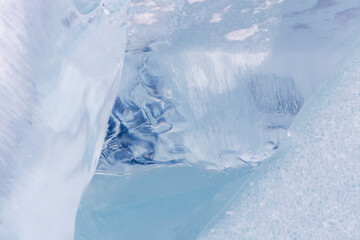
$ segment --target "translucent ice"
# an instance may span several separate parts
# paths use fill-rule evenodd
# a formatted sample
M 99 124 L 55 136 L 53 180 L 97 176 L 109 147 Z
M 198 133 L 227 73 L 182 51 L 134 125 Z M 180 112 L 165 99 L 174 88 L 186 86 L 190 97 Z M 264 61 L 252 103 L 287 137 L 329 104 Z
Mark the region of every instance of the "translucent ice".
M 126 37 L 126 2 L 102 1 L 101 6 L 92 0 L 90 5 L 82 1 L 44 1 L 40 0 L 28 1 L 2 1 L 0 11 L 0 139 L 0 239 L 73 239 L 76 211 L 83 190 L 91 179 L 96 167 L 104 139 L 107 120 L 115 98 L 123 60 Z
M 248 175 L 249 168 L 245 168 L 240 171 L 236 169 L 229 169 L 223 172 L 208 171 L 195 167 L 171 167 L 167 168 L 158 168 L 143 172 L 124 176 L 95 175 L 90 185 L 86 190 L 78 211 L 76 222 L 75 240 L 117 239 L 134 239 L 139 240 L 162 239 L 195 239 L 198 234 L 219 211 L 233 194 L 234 186 L 239 186 Z
M 273 154 L 280 144 L 297 113 L 319 86 L 323 84 L 356 43 L 360 29 L 358 23 L 358 1 L 309 0 L 300 2 L 292 1 L 227 1 L 133 1 L 130 11 L 128 43 L 122 85 L 110 119 L 107 137 L 98 168 L 99 172 L 123 173 L 132 171 L 142 165 L 185 163 L 199 165 L 209 168 L 220 169 L 234 166 L 255 165 Z
M 136 1 L 132 6 L 131 28 L 122 80 L 124 84 L 120 90 L 110 121 L 106 143 L 98 169 L 100 173 L 90 185 L 79 208 L 76 237 L 80 239 L 105 237 L 111 239 L 247 239 L 358 239 L 360 234 L 358 217 L 359 211 L 359 117 L 360 49 L 355 45 L 359 43 L 360 14 L 358 1 L 333 1 L 327 0 L 311 1 L 190 1 L 182 2 Z M 156 164 L 170 164 L 179 162 L 219 169 L 235 166 L 251 165 L 240 170 L 231 168 L 221 172 L 202 171 L 195 167 L 161 168 L 134 174 L 134 169 L 144 170 L 143 165 Z M 343 67 L 338 68 L 346 56 L 350 56 Z M 105 176 L 109 173 L 129 175 Z M 161 8 L 174 10 L 156 12 Z M 259 166 L 251 172 L 251 166 Z
M 359 238 L 359 148 L 359 58 L 360 8 L 358 0 L 246 0 L 242 1 L 178 0 L 134 0 L 130 3 L 117 0 L 2 1 L 0 14 L 0 239 L 71 239 L 74 235 L 75 215 L 83 191 L 97 169 L 98 174 L 83 197 L 78 213 L 76 237 L 80 239 L 121 238 L 136 239 L 190 239 L 199 236 L 206 239 L 297 238 L 313 239 L 330 238 Z M 334 71 L 351 52 L 348 62 L 333 76 Z M 145 170 L 153 166 L 175 165 L 180 167 Z M 311 97 L 326 81 L 327 83 L 316 96 Z M 225 170 L 213 173 L 207 169 Z M 118 90 L 120 75 L 122 83 Z
M 221 216 L 217 217 L 211 227 L 207 228 L 200 239 L 360 239 L 360 224 L 359 220 L 360 208 L 359 200 L 360 196 L 360 145 L 358 140 L 360 132 L 360 47 L 358 47 L 351 56 L 332 78 L 300 113 L 290 130 L 287 137 L 275 155 L 256 170 L 247 186 L 240 189 L 234 198 L 228 205 Z

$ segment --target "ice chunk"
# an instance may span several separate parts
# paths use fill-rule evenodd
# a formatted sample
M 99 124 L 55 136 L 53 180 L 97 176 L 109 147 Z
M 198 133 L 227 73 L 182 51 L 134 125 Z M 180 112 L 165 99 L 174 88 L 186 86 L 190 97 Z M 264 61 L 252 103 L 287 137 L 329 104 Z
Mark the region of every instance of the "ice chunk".
M 103 1 L 102 6 L 93 3 L 98 1 L 90 1 L 91 7 L 83 1 L 19 1 L 3 1 L 0 11 L 0 130 L 0 239 L 73 239 L 76 211 L 83 190 L 91 179 L 96 167 L 102 147 L 108 117 L 115 98 L 123 60 L 126 37 L 126 14 L 127 6 L 124 1 L 121 6 L 115 1 Z M 105 8 L 111 14 L 105 14 Z
M 200 239 L 332 239 L 356 239 L 360 237 L 360 223 L 358 219 L 360 208 L 360 189 L 359 185 L 360 179 L 360 147 L 358 139 L 360 132 L 360 94 L 360 47 L 358 46 L 352 55 L 333 77 L 301 111 L 290 130 L 289 136 L 282 144 L 277 153 L 254 172 L 252 178 L 244 188 L 240 188 L 239 191 L 220 216 L 215 219 L 213 224 L 204 231 Z
M 118 103 L 114 106 L 106 143 L 98 168 L 99 172 L 122 173 L 125 168 L 127 173 L 132 171 L 128 165 L 145 165 L 182 163 L 200 165 L 209 168 L 220 169 L 257 163 L 273 154 L 280 144 L 297 113 L 319 86 L 330 77 L 333 71 L 350 51 L 358 38 L 359 28 L 356 1 L 321 1 L 311 0 L 298 3 L 291 1 L 245 1 L 239 2 L 226 0 L 220 2 L 206 1 L 190 4 L 179 1 L 140 1 L 132 4 L 130 11 L 130 27 L 122 86 L 118 94 Z M 135 23 L 139 13 L 155 17 L 157 21 L 148 20 L 146 24 Z M 242 41 L 227 41 L 226 36 L 230 33 L 237 39 Z M 221 20 L 212 21 L 215 12 L 221 15 Z M 159 11 L 163 8 L 175 9 L 173 11 Z M 346 16 L 350 19 L 343 22 Z
M 360 31 L 357 12 L 358 1 L 273 1 L 203 1 L 199 3 L 181 5 L 180 1 L 174 1 L 175 10 L 155 15 L 157 10 L 170 2 L 146 1 L 133 3 L 132 14 L 152 13 L 159 20 L 150 24 L 136 24 L 132 17 L 122 84 L 109 123 L 107 139 L 98 170 L 99 174 L 91 184 L 82 202 L 77 221 L 77 238 L 82 239 L 106 237 L 112 239 L 124 238 L 135 239 L 194 239 L 201 230 L 203 239 L 287 239 L 358 238 L 358 167 L 357 161 L 359 153 L 357 144 L 358 128 L 358 59 L 351 63 L 316 96 L 300 114 L 302 105 L 307 103 L 312 95 L 329 77 L 348 53 L 353 51 Z M 219 169 L 237 166 L 259 166 L 248 180 L 241 177 L 237 180 L 227 179 L 227 171 L 238 171 L 231 168 L 222 173 L 207 171 L 203 175 L 196 168 L 160 168 L 144 171 L 150 165 L 162 166 L 179 162 Z M 255 24 L 259 27 L 257 32 L 241 41 L 226 41 L 224 34 L 246 28 Z M 221 13 L 231 3 L 231 9 L 221 15 L 221 21 L 211 22 L 214 13 Z M 213 174 L 219 174 L 216 180 L 207 177 Z M 288 129 L 296 118 L 294 127 Z M 276 151 L 275 155 L 261 164 Z M 209 185 L 215 188 L 205 190 Z M 143 171 L 136 174 L 134 170 Z

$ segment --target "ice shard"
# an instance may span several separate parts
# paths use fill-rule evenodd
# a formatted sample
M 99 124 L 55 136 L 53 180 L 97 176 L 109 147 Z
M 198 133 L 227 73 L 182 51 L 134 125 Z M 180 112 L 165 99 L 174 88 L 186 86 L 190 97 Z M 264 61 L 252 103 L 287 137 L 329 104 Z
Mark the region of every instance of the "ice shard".
M 2 1 L 0 11 L 0 140 L 0 239 L 73 239 L 76 211 L 83 191 L 94 173 L 102 147 L 108 116 L 114 102 L 121 73 L 126 39 L 126 21 L 127 1 L 100 1 L 44 1 L 40 0 L 28 1 Z

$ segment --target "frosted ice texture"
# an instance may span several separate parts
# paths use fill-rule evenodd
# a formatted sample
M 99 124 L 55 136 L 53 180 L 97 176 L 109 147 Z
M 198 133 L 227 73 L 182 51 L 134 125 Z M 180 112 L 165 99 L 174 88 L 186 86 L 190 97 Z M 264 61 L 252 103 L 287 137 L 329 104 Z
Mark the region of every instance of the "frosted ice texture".
M 360 239 L 360 223 L 358 217 L 360 213 L 360 175 L 360 147 L 359 143 L 360 125 L 360 48 L 356 47 L 351 56 L 332 78 L 300 113 L 290 130 L 288 136 L 284 141 L 275 155 L 255 171 L 251 180 L 245 188 L 240 189 L 238 194 L 225 209 L 223 214 L 215 219 L 212 227 L 207 228 L 200 239 Z
M 222 1 L 191 0 L 187 1 L 132 1 L 128 23 L 129 29 L 123 82 L 109 124 L 105 147 L 98 171 L 120 173 L 131 164 L 174 163 L 184 162 L 219 169 L 234 166 L 257 163 L 273 154 L 301 107 L 354 47 L 359 38 L 359 1 L 311 0 Z M 90 180 L 95 169 L 105 135 L 106 123 L 117 89 L 117 80 L 120 75 L 125 42 L 125 3 L 120 1 L 94 0 L 50 1 L 29 1 L 3 2 L 0 10 L 1 116 L 0 154 L 1 158 L 0 209 L 0 237 L 4 239 L 67 239 L 72 238 L 76 210 L 83 189 Z M 357 130 L 357 86 L 350 81 L 356 78 L 358 60 L 340 72 L 340 82 L 331 82 L 315 104 L 304 112 L 293 129 L 294 134 L 281 148 L 271 161 L 265 162 L 240 198 L 235 198 L 232 209 L 204 236 L 221 239 L 242 236 L 256 237 L 289 236 L 312 234 L 317 238 L 331 233 L 338 238 L 357 237 L 357 193 L 356 160 L 358 155 L 356 142 Z
M 131 172 L 140 165 L 168 164 L 179 163 L 200 165 L 207 168 L 220 169 L 236 166 L 255 165 L 272 155 L 280 144 L 297 113 L 319 86 L 325 82 L 343 59 L 350 52 L 358 38 L 359 25 L 355 23 L 358 19 L 358 1 L 309 0 L 305 1 L 225 1 L 135 1 L 130 5 L 129 30 L 125 64 L 122 79 L 123 84 L 112 112 L 105 144 L 97 171 L 115 173 Z
M 40 0 L 28 1 L 2 1 L 0 11 L 0 179 L 0 239 L 73 239 L 76 211 L 83 190 L 91 179 L 96 167 L 102 147 L 108 117 L 115 98 L 121 72 L 126 40 L 126 2 L 103 0 L 100 4 L 95 1 L 44 1 Z

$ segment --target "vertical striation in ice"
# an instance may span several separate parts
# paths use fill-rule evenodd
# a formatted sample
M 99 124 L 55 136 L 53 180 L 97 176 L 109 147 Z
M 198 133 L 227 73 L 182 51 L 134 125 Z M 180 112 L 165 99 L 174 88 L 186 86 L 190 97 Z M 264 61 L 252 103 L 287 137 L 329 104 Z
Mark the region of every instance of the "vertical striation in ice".
M 108 117 L 115 98 L 122 67 L 126 38 L 126 1 L 114 1 L 110 0 L 88 1 L 79 0 L 67 1 L 45 1 L 41 0 L 29 1 L 2 1 L 0 11 L 0 157 L 0 239 L 73 239 L 76 211 L 83 190 L 91 179 L 96 167 L 102 147 Z
M 331 79 L 301 111 L 277 153 L 254 172 L 253 176 L 245 188 L 240 189 L 234 198 L 221 215 L 213 220 L 213 224 L 204 231 L 200 239 L 360 239 L 360 224 L 359 220 L 360 208 L 359 200 L 360 196 L 360 146 L 358 141 L 360 132 L 360 47 L 358 46 L 344 64 Z

